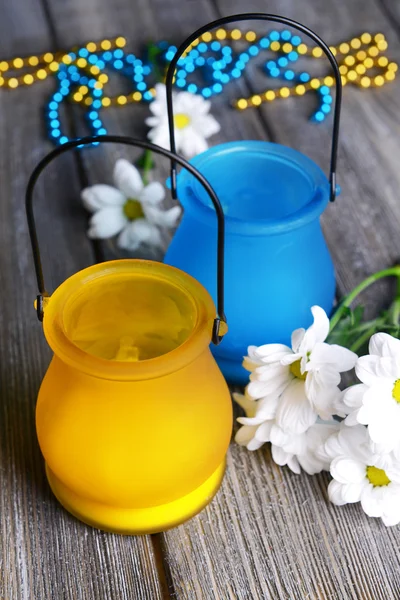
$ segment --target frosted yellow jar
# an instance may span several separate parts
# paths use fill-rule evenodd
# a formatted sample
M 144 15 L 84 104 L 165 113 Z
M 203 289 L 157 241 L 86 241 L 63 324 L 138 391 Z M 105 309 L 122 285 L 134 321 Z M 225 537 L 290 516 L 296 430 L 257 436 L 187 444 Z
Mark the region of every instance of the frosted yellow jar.
M 66 280 L 45 303 L 43 326 L 45 335 L 54 355 L 39 392 L 36 416 L 38 438 L 46 463 L 47 474 L 52 490 L 67 510 L 86 523 L 105 530 L 128 534 L 152 533 L 170 528 L 193 516 L 211 500 L 221 483 L 232 426 L 232 411 L 229 390 L 208 348 L 216 312 L 212 299 L 202 285 L 182 271 L 160 263 L 135 260 L 118 260 L 89 267 Z

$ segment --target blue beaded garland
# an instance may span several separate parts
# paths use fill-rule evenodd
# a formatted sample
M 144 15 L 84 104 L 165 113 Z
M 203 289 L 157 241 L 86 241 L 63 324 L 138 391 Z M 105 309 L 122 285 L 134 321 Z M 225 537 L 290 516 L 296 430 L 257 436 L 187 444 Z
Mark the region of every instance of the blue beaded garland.
M 207 43 L 203 41 L 178 60 L 178 68 L 176 76 L 176 86 L 180 89 L 209 98 L 222 92 L 226 84 L 241 77 L 248 63 L 262 51 L 270 48 L 272 42 L 290 43 L 293 49 L 289 52 L 279 52 L 275 60 L 268 60 L 263 67 L 268 76 L 294 83 L 308 83 L 311 78 L 310 74 L 304 71 L 296 73 L 292 66 L 299 58 L 298 47 L 302 42 L 301 37 L 293 34 L 288 30 L 278 31 L 273 30 L 255 42 L 250 44 L 246 51 L 235 54 L 228 42 L 216 40 Z M 60 63 L 56 74 L 58 88 L 50 97 L 46 107 L 46 118 L 49 136 L 56 144 L 64 144 L 70 139 L 63 133 L 59 111 L 64 100 L 84 85 L 88 88 L 87 96 L 92 102 L 85 115 L 90 134 L 103 135 L 107 133 L 99 113 L 103 107 L 102 103 L 103 89 L 98 89 L 96 77 L 74 64 L 79 59 L 85 59 L 89 66 L 97 66 L 100 72 L 105 69 L 116 72 L 129 80 L 133 89 L 141 93 L 143 101 L 150 102 L 153 98 L 147 79 L 152 75 L 152 67 L 136 56 L 120 48 L 104 51 L 92 52 L 83 47 L 68 54 L 71 64 Z M 322 122 L 331 111 L 332 99 L 330 87 L 324 85 L 317 89 L 318 106 L 311 118 L 316 122 Z M 167 66 L 174 56 L 178 48 L 163 41 L 157 44 L 162 63 Z M 192 75 L 200 71 L 205 84 L 192 81 Z

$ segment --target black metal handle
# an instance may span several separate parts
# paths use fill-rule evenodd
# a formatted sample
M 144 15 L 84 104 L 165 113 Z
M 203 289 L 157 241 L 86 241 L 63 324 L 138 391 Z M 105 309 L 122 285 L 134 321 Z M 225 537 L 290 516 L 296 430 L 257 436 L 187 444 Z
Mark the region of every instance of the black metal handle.
M 336 83 L 336 96 L 335 103 L 329 179 L 330 185 L 330 201 L 334 201 L 336 197 L 336 170 L 340 115 L 342 96 L 342 81 L 338 65 L 334 56 L 328 46 L 315 32 L 298 22 L 282 16 L 263 13 L 244 13 L 220 18 L 205 25 L 198 29 L 185 39 L 179 47 L 170 63 L 166 77 L 166 93 L 169 129 L 171 151 L 175 153 L 176 149 L 173 108 L 173 94 L 172 90 L 173 78 L 179 59 L 190 44 L 203 34 L 217 27 L 239 21 L 260 20 L 280 23 L 294 28 L 307 35 L 323 50 L 329 61 L 334 72 Z M 171 188 L 173 199 L 177 198 L 176 161 L 171 159 Z
M 224 251 L 225 223 L 223 209 L 215 192 L 205 177 L 192 165 L 179 155 L 149 142 L 125 136 L 108 135 L 90 136 L 72 140 L 56 148 L 44 157 L 35 168 L 30 177 L 26 192 L 26 211 L 39 294 L 37 298 L 37 312 L 39 320 L 43 320 L 43 298 L 49 295 L 46 290 L 39 245 L 33 208 L 33 194 L 36 183 L 41 173 L 50 162 L 60 155 L 72 149 L 97 142 L 118 143 L 147 149 L 167 157 L 184 167 L 195 177 L 208 193 L 216 211 L 218 228 L 217 233 L 218 238 L 217 249 L 217 316 L 214 322 L 212 340 L 215 345 L 219 344 L 226 330 L 226 318 L 224 312 Z

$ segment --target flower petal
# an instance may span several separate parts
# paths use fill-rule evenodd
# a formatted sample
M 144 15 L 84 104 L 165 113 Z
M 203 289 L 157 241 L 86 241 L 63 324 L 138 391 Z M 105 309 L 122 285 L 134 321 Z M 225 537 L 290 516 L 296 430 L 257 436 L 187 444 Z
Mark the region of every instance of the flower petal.
M 276 415 L 276 423 L 284 430 L 293 433 L 301 433 L 305 431 L 316 421 L 317 417 L 316 413 L 314 412 L 306 395 L 304 381 L 295 378 L 289 385 L 282 394 Z
M 120 207 L 111 207 L 109 208 L 104 208 L 97 211 L 90 219 L 89 224 L 88 236 L 93 239 L 105 239 L 113 236 L 120 232 L 126 225 L 127 221 Z
M 372 441 L 376 444 L 381 444 L 385 445 L 392 450 L 398 442 L 399 438 L 400 425 L 400 421 L 398 413 L 397 406 L 394 406 L 393 409 L 385 411 L 384 414 L 380 414 L 379 417 L 375 416 L 375 418 L 371 419 L 368 424 L 368 431 Z
M 181 207 L 175 206 L 167 210 L 160 210 L 159 208 L 146 204 L 142 206 L 147 220 L 152 224 L 160 227 L 169 228 L 175 227 L 176 224 L 182 212 Z
M 368 388 L 365 384 L 356 384 L 344 390 L 343 397 L 344 404 L 348 407 L 352 409 L 360 408 L 363 403 L 363 399 L 364 395 Z
M 103 184 L 97 184 L 82 190 L 81 197 L 83 204 L 88 211 L 95 212 L 104 208 L 123 206 L 126 200 L 125 196 L 117 189 L 111 186 Z
M 238 405 L 245 411 L 247 417 L 254 417 L 257 407 L 257 402 L 253 399 L 245 395 L 237 393 L 233 393 L 233 398 Z
M 369 344 L 369 354 L 376 355 L 382 357 L 394 357 L 400 354 L 400 340 L 395 338 L 390 335 L 386 333 L 379 332 L 371 336 Z
M 160 234 L 157 228 L 144 219 L 137 219 L 127 225 L 118 238 L 118 245 L 122 248 L 132 251 L 137 249 L 142 243 L 157 247 L 162 247 L 162 242 Z
M 259 440 L 255 438 L 252 439 L 252 440 L 248 442 L 247 447 L 248 450 L 251 451 L 255 451 L 259 449 L 264 443 L 264 442 Z
M 287 346 L 283 344 L 266 344 L 259 347 L 254 347 L 254 356 L 266 364 L 270 364 L 276 362 L 280 362 L 282 358 L 288 354 L 292 354 L 291 349 Z
M 377 368 L 380 360 L 377 356 L 367 355 L 368 356 L 363 356 L 358 359 L 355 368 L 358 379 L 363 383 L 367 385 L 371 386 L 375 384 L 379 384 L 379 378 L 377 374 Z
M 330 420 L 335 413 L 338 407 L 340 407 L 340 389 L 335 384 L 335 380 L 337 384 L 337 379 L 330 381 L 332 378 L 327 375 L 328 368 L 325 367 L 324 372 L 309 372 L 306 377 L 305 386 L 306 393 L 311 405 L 320 418 L 324 420 Z M 321 378 L 323 378 L 322 385 L 321 382 Z M 339 375 L 335 372 L 337 377 Z
M 288 366 L 300 360 L 301 360 L 301 372 L 304 373 L 304 364 L 306 364 L 307 359 L 306 355 L 302 356 L 301 354 L 298 354 L 291 352 L 282 357 L 280 361 L 282 365 Z
M 259 426 L 256 432 L 255 437 L 258 441 L 260 441 L 264 443 L 270 441 L 270 436 L 272 427 L 274 423 L 274 421 L 270 420 L 272 421 L 266 421 Z
M 182 136 L 179 145 L 179 149 L 186 158 L 190 159 L 197 155 L 202 153 L 208 149 L 208 145 L 204 137 L 200 132 L 196 131 L 193 127 L 189 126 L 185 130 L 181 130 Z
M 237 418 L 237 422 L 243 425 L 251 425 L 249 426 L 257 425 L 261 425 L 266 420 L 262 417 L 259 417 L 256 416 L 252 417 L 239 417 Z
M 262 365 L 261 367 L 257 367 L 253 372 L 250 377 L 250 381 L 269 381 L 273 384 L 277 383 L 277 386 L 286 381 L 290 382 L 293 378 L 289 370 L 286 366 L 283 366 L 279 363 L 274 363 L 270 365 Z
M 251 372 L 256 369 L 256 368 L 262 364 L 260 360 L 256 355 L 255 353 L 258 347 L 254 346 L 249 346 L 248 349 L 248 355 L 243 358 L 243 361 L 242 366 L 247 370 Z
M 295 329 L 292 333 L 291 339 L 291 343 L 292 349 L 294 353 L 298 353 L 299 349 L 304 338 L 305 332 L 306 331 L 304 328 Z
M 290 434 L 282 430 L 278 425 L 274 424 L 271 429 L 270 434 L 270 441 L 275 445 L 281 447 L 285 446 L 290 440 L 291 436 L 294 434 Z
M 329 332 L 330 323 L 327 315 L 321 307 L 317 306 L 313 306 L 311 309 L 314 319 L 313 323 L 306 331 L 302 342 L 299 351 L 303 353 L 311 351 L 318 342 L 324 342 Z
M 298 456 L 298 460 L 301 467 L 304 471 L 310 475 L 313 475 L 321 472 L 324 468 L 324 462 L 312 451 L 308 450 L 305 454 Z
M 279 364 L 276 368 L 275 366 L 261 368 L 257 368 L 250 376 L 250 382 L 247 388 L 247 392 L 250 397 L 257 399 L 269 396 L 273 396 L 278 397 L 292 380 L 293 378 L 287 371 L 287 369 L 282 370 Z M 266 369 L 262 371 L 261 369 Z
M 328 495 L 331 502 L 336 505 L 340 506 L 346 504 L 346 502 L 343 498 L 342 492 L 344 485 L 333 479 L 328 486 Z
M 386 526 L 392 526 L 398 524 L 400 521 L 400 490 L 399 486 L 394 484 L 390 484 L 387 488 L 383 500 L 383 507 L 382 520 Z
M 165 84 L 161 83 L 157 83 L 155 86 L 155 99 L 151 102 L 149 106 L 152 113 L 158 116 L 166 112 L 166 88 Z M 172 98 L 176 98 L 176 94 L 174 93 Z
M 281 447 L 272 444 L 271 449 L 272 457 L 275 463 L 281 466 L 282 466 L 286 465 L 288 461 L 292 458 L 292 455 L 284 451 Z
M 155 181 L 145 186 L 140 193 L 138 199 L 141 204 L 149 204 L 153 206 L 160 204 L 165 197 L 165 190 L 160 182 Z
M 254 438 L 256 430 L 257 430 L 258 426 L 251 426 L 245 425 L 240 428 L 237 432 L 235 436 L 235 442 L 239 444 L 239 445 L 243 445 L 245 446 Z
M 145 124 L 150 127 L 155 127 L 159 125 L 160 121 L 159 117 L 155 116 L 150 116 L 145 119 Z M 154 105 L 154 101 L 152 104 Z
M 383 487 L 373 487 L 370 483 L 362 490 L 361 499 L 361 504 L 364 511 L 368 516 L 373 517 L 380 517 L 383 512 Z
M 216 134 L 220 131 L 221 127 L 217 120 L 215 119 L 213 115 L 209 114 L 205 115 L 197 115 L 193 120 L 193 124 L 197 130 L 201 131 L 202 135 L 206 138 L 208 138 Z
M 312 377 L 318 388 L 331 388 L 336 387 L 340 383 L 341 379 L 340 374 L 336 368 L 330 365 L 324 365 L 316 368 L 311 362 L 306 365 L 306 370 L 310 376 L 310 381 Z
M 345 372 L 351 370 L 355 365 L 358 357 L 355 353 L 337 344 L 317 343 L 312 350 L 311 359 L 312 363 L 316 366 L 329 365 L 334 368 L 339 372 Z
M 382 520 L 385 526 L 391 526 L 398 525 L 400 522 L 400 510 L 398 510 L 390 513 L 386 513 L 382 514 Z
M 296 474 L 300 474 L 301 472 L 299 461 L 298 461 L 296 456 L 292 456 L 287 462 L 287 466 Z
M 355 411 L 351 413 L 345 418 L 344 422 L 346 425 L 347 426 L 352 427 L 358 424 L 359 422 L 357 416 L 358 411 Z
M 332 477 L 341 483 L 346 484 L 360 483 L 366 478 L 366 465 L 362 464 L 362 463 L 351 458 L 339 456 L 333 459 L 330 468 L 330 470 Z
M 118 188 L 125 196 L 126 198 L 139 199 L 143 189 L 143 184 L 141 176 L 138 170 L 135 166 L 125 159 L 118 159 L 115 164 L 113 176 L 115 184 Z
M 277 407 L 279 402 L 279 395 L 273 394 L 259 399 L 256 403 L 257 404 L 256 413 L 257 418 L 263 418 L 263 420 L 267 420 L 274 419 L 276 414 Z
M 355 503 L 360 501 L 363 488 L 363 486 L 358 483 L 349 483 L 351 484 L 346 484 L 342 486 L 342 498 L 345 503 Z
M 155 144 L 161 147 L 170 150 L 170 142 L 169 131 L 167 121 L 152 129 L 148 133 L 148 138 Z M 176 144 L 178 150 L 179 144 L 180 137 L 179 132 L 175 130 L 176 138 Z

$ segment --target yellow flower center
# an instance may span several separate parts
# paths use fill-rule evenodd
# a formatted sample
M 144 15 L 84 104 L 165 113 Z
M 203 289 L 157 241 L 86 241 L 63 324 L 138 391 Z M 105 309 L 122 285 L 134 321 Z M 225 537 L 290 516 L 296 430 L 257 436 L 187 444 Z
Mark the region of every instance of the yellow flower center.
M 183 129 L 185 128 L 190 124 L 191 120 L 189 116 L 187 114 L 183 113 L 179 113 L 174 116 L 174 123 L 177 129 Z
M 396 402 L 399 403 L 400 403 L 400 379 L 397 379 L 395 382 L 392 392 L 392 395 Z
M 123 211 L 128 220 L 132 221 L 136 219 L 144 217 L 144 213 L 141 205 L 139 201 L 134 199 L 129 198 L 126 202 L 123 207 Z
M 366 471 L 366 475 L 371 484 L 375 487 L 385 486 L 391 483 L 391 481 L 386 474 L 384 470 L 373 466 L 367 466 Z
M 302 379 L 300 380 L 305 380 L 306 378 L 307 373 L 302 374 L 301 371 L 301 360 L 299 359 L 290 365 L 290 372 L 297 378 Z

